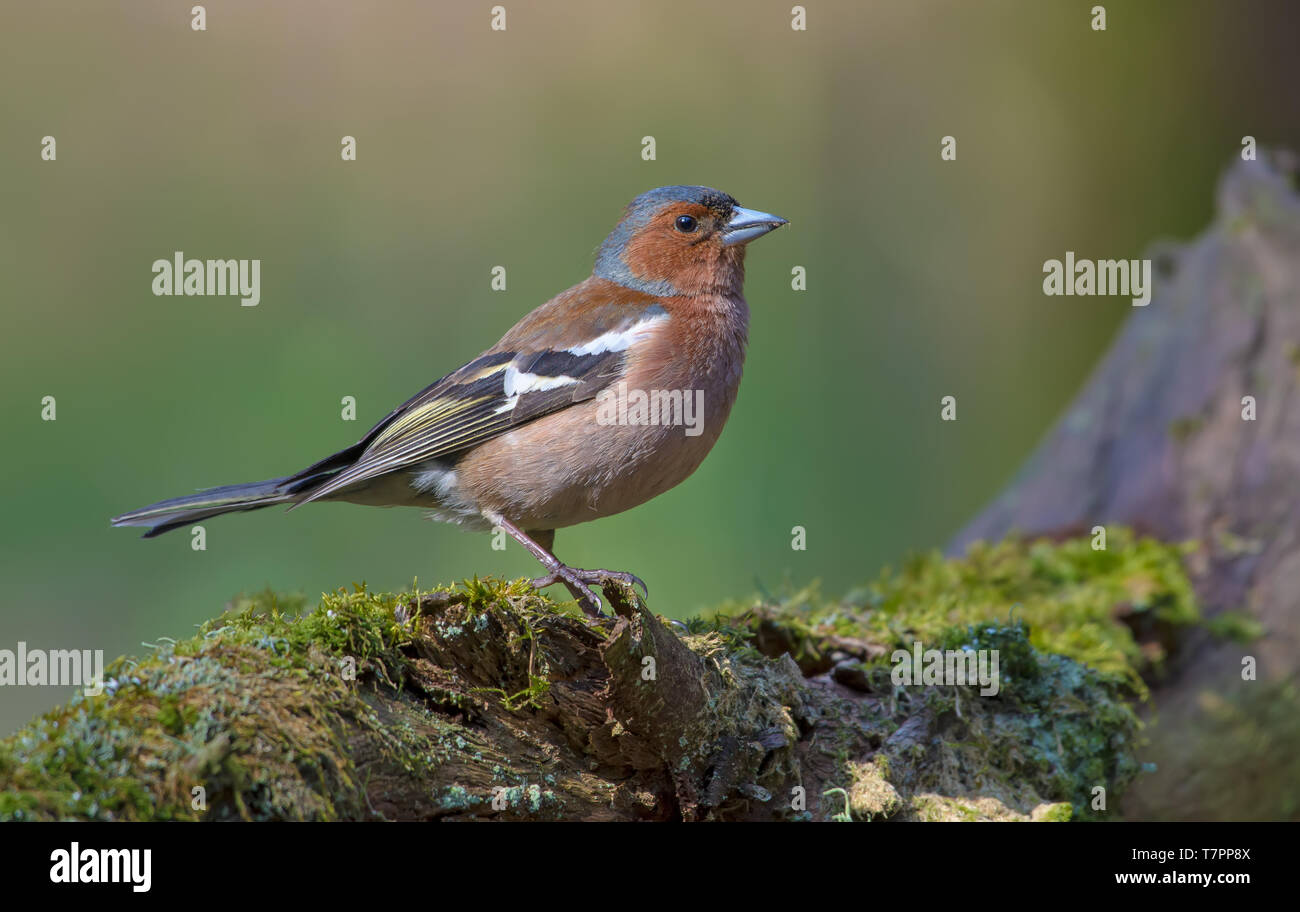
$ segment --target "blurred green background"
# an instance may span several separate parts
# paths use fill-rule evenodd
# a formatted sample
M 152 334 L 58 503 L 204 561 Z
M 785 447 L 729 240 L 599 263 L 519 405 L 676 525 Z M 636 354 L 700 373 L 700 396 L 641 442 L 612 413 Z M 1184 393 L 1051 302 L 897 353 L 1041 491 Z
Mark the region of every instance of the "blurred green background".
M 182 531 L 151 542 L 107 525 L 110 515 L 202 487 L 286 474 L 352 442 L 396 404 L 491 344 L 524 313 L 589 274 L 593 252 L 633 195 L 666 183 L 708 183 L 792 223 L 750 249 L 746 292 L 753 312 L 750 353 L 739 402 L 717 448 L 691 480 L 637 511 L 559 533 L 557 550 L 570 564 L 632 569 L 651 583 L 653 609 L 681 617 L 730 597 L 820 578 L 828 591 L 843 590 L 912 550 L 939 546 L 1004 483 L 1082 381 L 1130 306 L 1125 298 L 1044 298 L 1041 263 L 1052 256 L 1139 257 L 1151 240 L 1195 234 L 1210 219 L 1214 180 L 1246 136 L 1300 148 L 1295 19 L 1284 2 L 1109 2 L 1107 32 L 1090 29 L 1090 2 L 808 2 L 808 31 L 791 31 L 789 2 L 506 2 L 507 31 L 489 30 L 490 3 L 208 3 L 208 31 L 190 31 L 190 2 L 7 3 L 0 33 L 0 267 L 5 279 L 0 394 L 6 484 L 0 490 L 0 647 L 102 648 L 110 659 L 164 635 L 185 636 L 236 593 L 270 587 L 315 593 L 360 580 L 386 588 L 537 571 L 523 550 L 492 551 L 489 536 L 425 522 L 420 512 L 330 504 L 209 520 L 205 553 Z M 153 297 L 150 264 L 179 250 L 193 257 L 261 259 L 262 304 L 242 309 L 235 297 Z M 68 695 L 49 687 L 0 690 L 0 733 Z M 937 420 L 943 395 L 958 397 L 959 421 Z M 358 137 L 358 161 L 340 161 L 341 136 Z M 507 266 L 508 292 L 489 290 L 492 266 Z M 957 137 L 958 161 L 940 161 L 942 136 Z M 40 421 L 42 396 L 57 397 L 57 422 Z M 790 290 L 793 266 L 807 267 L 807 292 Z M 44 135 L 57 138 L 57 162 L 39 158 Z M 792 526 L 807 527 L 807 551 L 791 550 Z M 357 399 L 358 421 L 342 422 L 340 399 Z M 657 161 L 641 160 L 644 135 L 657 138 Z

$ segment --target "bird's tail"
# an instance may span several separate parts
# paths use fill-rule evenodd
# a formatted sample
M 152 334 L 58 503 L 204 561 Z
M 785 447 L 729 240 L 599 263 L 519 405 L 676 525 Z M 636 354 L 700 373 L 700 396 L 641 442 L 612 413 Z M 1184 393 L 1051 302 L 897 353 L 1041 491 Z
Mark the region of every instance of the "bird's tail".
M 298 499 L 292 489 L 291 477 L 244 484 L 231 485 L 204 490 L 193 495 L 166 500 L 114 517 L 111 521 L 114 527 L 129 526 L 148 527 L 144 537 L 149 538 L 203 519 L 231 512 L 254 510 Z

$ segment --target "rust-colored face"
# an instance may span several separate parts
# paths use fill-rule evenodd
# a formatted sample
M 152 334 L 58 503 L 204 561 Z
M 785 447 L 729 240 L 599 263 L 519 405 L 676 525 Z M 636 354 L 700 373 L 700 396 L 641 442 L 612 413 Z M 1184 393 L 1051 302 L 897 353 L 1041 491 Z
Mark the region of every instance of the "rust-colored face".
M 681 202 L 664 205 L 629 240 L 623 254 L 624 262 L 635 275 L 657 282 L 666 282 L 685 295 L 727 289 L 743 277 L 744 245 L 726 246 L 723 242 L 723 229 L 730 217 L 730 212 L 723 213 L 699 203 Z
M 738 293 L 743 279 L 744 244 L 786 222 L 781 218 L 741 208 L 731 196 L 706 187 L 675 186 L 659 188 L 640 196 L 630 204 L 623 219 L 606 240 L 597 259 L 595 274 L 633 289 L 658 296 L 688 296 L 712 293 Z

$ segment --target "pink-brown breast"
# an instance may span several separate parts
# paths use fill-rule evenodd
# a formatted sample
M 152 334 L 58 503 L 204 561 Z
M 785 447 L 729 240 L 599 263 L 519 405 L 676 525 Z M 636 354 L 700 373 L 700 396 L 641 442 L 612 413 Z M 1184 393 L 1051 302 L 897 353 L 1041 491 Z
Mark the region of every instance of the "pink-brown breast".
M 601 422 L 612 414 L 609 403 L 590 399 L 490 440 L 464 456 L 454 468 L 459 497 L 506 516 L 526 530 L 555 529 L 614 514 L 639 505 L 685 480 L 701 463 L 719 437 L 738 392 L 747 335 L 748 307 L 739 294 L 662 299 L 670 318 L 651 338 L 631 352 L 624 378 L 626 391 L 681 391 L 684 397 L 702 391 L 703 414 L 696 437 L 686 434 L 687 427 Z M 617 381 L 610 390 L 617 394 Z

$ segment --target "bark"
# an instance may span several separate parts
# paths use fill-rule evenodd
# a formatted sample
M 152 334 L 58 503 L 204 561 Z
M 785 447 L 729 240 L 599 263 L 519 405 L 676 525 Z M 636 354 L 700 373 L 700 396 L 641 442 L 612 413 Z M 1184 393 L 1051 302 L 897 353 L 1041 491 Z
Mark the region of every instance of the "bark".
M 349 752 L 366 784 L 368 813 L 388 819 L 762 820 L 894 817 L 908 819 L 1068 819 L 1072 809 L 1065 793 L 1044 797 L 1026 782 L 1002 783 L 992 773 L 983 781 L 947 754 L 953 741 L 978 742 L 985 752 L 966 764 L 976 770 L 998 765 L 1013 780 L 1017 760 L 1001 759 L 1007 743 L 1024 739 L 1017 723 L 1034 726 L 1044 710 L 1031 700 L 1008 702 L 986 713 L 972 706 L 955 714 L 927 688 L 902 696 L 880 682 L 831 673 L 823 657 L 797 664 L 777 611 L 760 612 L 753 620 L 779 639 L 751 652 L 715 632 L 688 635 L 647 611 L 631 592 L 615 598 L 618 616 L 602 622 L 497 603 L 482 613 L 467 607 L 464 596 L 441 594 L 420 600 L 410 668 L 402 688 L 373 690 L 366 697 L 387 730 L 401 726 L 403 743 L 398 751 L 379 751 L 373 732 L 354 728 Z M 845 668 L 883 648 L 867 641 L 834 639 L 821 645 Z M 405 759 L 430 747 L 441 758 L 414 775 Z M 543 669 L 546 689 L 521 698 Z M 1070 692 L 1053 677 L 1042 693 Z
M 1159 279 L 1150 305 L 1134 312 L 1080 394 L 1007 489 L 957 536 L 949 549 L 956 554 L 976 539 L 999 539 L 1014 532 L 1030 535 L 1068 534 L 1111 523 L 1127 524 L 1169 541 L 1190 540 L 1199 545 L 1191 570 L 1197 591 L 1209 612 L 1236 610 L 1259 620 L 1267 634 L 1247 649 L 1201 637 L 1185 645 L 1172 677 L 1153 692 L 1159 723 L 1152 728 L 1149 758 L 1160 764 L 1160 775 L 1144 778 L 1125 805 L 1131 816 L 1172 818 L 1293 816 L 1300 811 L 1300 725 L 1279 706 L 1297 707 L 1300 629 L 1300 290 L 1300 210 L 1294 155 L 1279 153 L 1254 162 L 1236 162 L 1219 182 L 1215 223 L 1195 241 L 1154 250 Z M 1241 679 L 1246 656 L 1258 660 L 1259 681 Z M 1253 790 L 1241 788 L 1246 770 L 1258 777 Z

